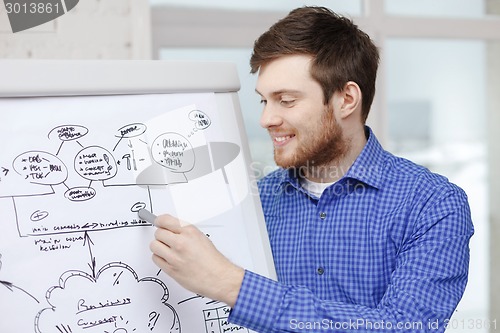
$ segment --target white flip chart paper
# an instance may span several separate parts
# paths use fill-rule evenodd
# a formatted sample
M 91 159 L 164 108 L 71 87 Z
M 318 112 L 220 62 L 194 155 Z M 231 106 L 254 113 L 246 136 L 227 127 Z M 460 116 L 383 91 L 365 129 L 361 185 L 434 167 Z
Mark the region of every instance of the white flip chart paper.
M 208 92 L 185 93 L 85 96 L 45 96 L 0 98 L 1 129 L 0 134 L 0 332 L 87 332 L 129 333 L 134 332 L 249 332 L 226 321 L 230 310 L 225 304 L 201 297 L 182 288 L 152 263 L 149 248 L 156 227 L 138 217 L 137 212 L 144 207 L 156 214 L 170 213 L 198 226 L 226 256 L 243 267 L 274 278 L 274 274 L 246 142 L 234 95 Z

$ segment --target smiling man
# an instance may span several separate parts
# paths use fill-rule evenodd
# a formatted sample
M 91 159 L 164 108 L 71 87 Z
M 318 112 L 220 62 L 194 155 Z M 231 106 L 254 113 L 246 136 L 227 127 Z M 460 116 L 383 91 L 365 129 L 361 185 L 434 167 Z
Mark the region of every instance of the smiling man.
M 259 181 L 259 189 L 278 278 L 274 281 L 236 266 L 226 259 L 195 226 L 181 227 L 177 218 L 166 215 L 157 218 L 156 240 L 151 243 L 155 263 L 182 285 L 196 293 L 225 302 L 232 307 L 230 321 L 259 332 L 442 332 L 463 294 L 468 278 L 469 241 L 474 231 L 465 192 L 445 178 L 409 161 L 395 156 L 384 150 L 369 127 L 365 125 L 374 96 L 379 54 L 371 39 L 348 19 L 322 7 L 303 7 L 295 10 L 274 25 L 256 41 L 251 61 L 252 73 L 259 73 L 256 90 L 264 105 L 260 124 L 268 130 L 274 145 L 275 162 L 282 167 Z
M 362 150 L 366 142 L 363 123 L 360 119 L 361 93 L 358 85 L 351 81 L 346 83 L 343 91 L 334 92 L 329 103 L 324 103 L 325 98 L 320 84 L 311 76 L 310 69 L 313 63 L 313 56 L 300 54 L 298 55 L 287 55 L 271 60 L 260 67 L 256 91 L 261 96 L 264 109 L 260 125 L 268 130 L 274 145 L 274 156 L 276 164 L 284 168 L 296 168 L 302 172 L 305 179 L 322 183 L 331 182 L 340 178 L 342 170 L 346 171 Z M 350 122 L 348 134 L 338 123 L 343 121 Z M 351 114 L 358 111 L 356 115 Z

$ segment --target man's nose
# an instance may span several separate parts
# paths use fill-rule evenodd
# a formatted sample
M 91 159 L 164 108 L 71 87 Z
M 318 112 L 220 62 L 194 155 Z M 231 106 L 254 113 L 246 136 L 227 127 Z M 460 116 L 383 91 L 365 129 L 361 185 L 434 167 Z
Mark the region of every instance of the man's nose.
M 279 126 L 282 124 L 283 120 L 278 111 L 268 103 L 264 107 L 260 120 L 260 125 L 264 128 L 268 128 L 272 127 Z

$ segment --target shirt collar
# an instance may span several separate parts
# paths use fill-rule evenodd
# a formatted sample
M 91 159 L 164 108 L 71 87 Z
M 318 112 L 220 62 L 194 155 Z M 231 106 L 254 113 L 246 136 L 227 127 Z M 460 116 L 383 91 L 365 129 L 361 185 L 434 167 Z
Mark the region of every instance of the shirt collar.
M 382 172 L 384 165 L 384 161 L 386 153 L 377 139 L 370 127 L 365 126 L 365 130 L 368 136 L 368 139 L 362 151 L 358 156 L 353 164 L 343 178 L 348 178 L 355 179 L 379 189 L 382 184 Z
M 365 126 L 365 130 L 367 134 L 368 138 L 364 148 L 348 171 L 343 177 L 343 179 L 348 178 L 357 180 L 378 189 L 381 187 L 383 181 L 382 176 L 382 172 L 384 164 L 384 156 L 386 152 L 384 150 L 370 127 Z M 279 176 L 281 178 L 280 185 L 284 185 L 285 183 L 289 183 L 296 188 L 300 190 L 301 188 L 296 173 L 293 169 L 283 169 Z

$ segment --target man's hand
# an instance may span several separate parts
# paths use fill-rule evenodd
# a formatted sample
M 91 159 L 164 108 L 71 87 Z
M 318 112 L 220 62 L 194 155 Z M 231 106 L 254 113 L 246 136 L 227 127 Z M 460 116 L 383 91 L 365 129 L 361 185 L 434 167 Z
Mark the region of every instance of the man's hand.
M 192 225 L 182 226 L 179 220 L 169 215 L 161 215 L 156 218 L 155 224 L 158 228 L 155 233 L 155 239 L 150 243 L 150 248 L 153 253 L 153 261 L 166 273 L 188 290 L 215 300 L 221 301 L 233 307 L 235 303 L 243 280 L 244 270 L 232 263 L 216 249 L 212 242 L 199 229 Z

